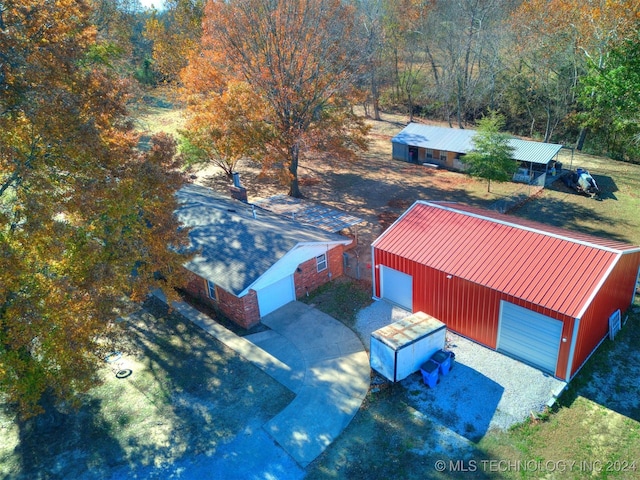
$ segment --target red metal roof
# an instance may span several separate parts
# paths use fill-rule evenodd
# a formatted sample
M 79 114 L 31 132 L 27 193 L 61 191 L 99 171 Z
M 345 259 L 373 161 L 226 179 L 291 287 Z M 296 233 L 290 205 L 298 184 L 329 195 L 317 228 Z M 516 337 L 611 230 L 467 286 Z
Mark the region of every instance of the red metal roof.
M 448 203 L 431 203 L 419 201 L 373 243 L 373 247 L 428 266 L 446 273 L 571 316 L 576 317 L 608 274 L 621 254 L 640 251 L 640 248 L 629 244 L 574 232 L 481 209 Z

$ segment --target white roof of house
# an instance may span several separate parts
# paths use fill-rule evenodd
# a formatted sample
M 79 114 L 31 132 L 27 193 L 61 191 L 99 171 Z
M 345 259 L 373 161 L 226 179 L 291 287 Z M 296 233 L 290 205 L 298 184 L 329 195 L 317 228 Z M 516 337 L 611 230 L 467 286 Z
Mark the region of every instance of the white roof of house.
M 455 152 L 465 154 L 474 149 L 473 138 L 477 132 L 476 130 L 460 129 L 425 125 L 416 123 L 411 123 L 393 138 L 391 142 L 435 150 Z M 514 148 L 513 159 L 515 160 L 540 164 L 547 164 L 561 149 L 563 145 L 524 140 L 512 138 L 509 143 Z

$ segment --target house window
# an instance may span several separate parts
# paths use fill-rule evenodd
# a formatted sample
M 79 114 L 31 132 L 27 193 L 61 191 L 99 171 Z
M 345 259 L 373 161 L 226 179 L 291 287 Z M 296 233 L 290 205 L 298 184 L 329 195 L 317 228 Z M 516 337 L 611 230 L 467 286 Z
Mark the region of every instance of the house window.
M 442 162 L 446 162 L 447 160 L 447 152 L 445 151 L 441 151 L 440 154 L 440 161 Z
M 433 157 L 433 150 L 431 149 L 426 149 L 426 158 L 428 159 L 432 159 Z
M 216 295 L 215 288 L 215 284 L 212 282 L 208 280 L 207 281 L 207 289 L 209 298 L 214 299 L 212 300 L 217 300 Z
M 327 269 L 327 265 L 326 254 L 322 254 L 316 257 L 317 272 L 320 272 Z

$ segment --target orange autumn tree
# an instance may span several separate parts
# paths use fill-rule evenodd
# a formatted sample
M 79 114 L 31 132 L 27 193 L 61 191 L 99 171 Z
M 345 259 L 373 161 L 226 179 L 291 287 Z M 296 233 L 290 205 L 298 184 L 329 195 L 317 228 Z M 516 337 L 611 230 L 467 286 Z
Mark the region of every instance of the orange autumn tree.
M 511 14 L 511 27 L 515 35 L 513 54 L 516 63 L 524 66 L 532 81 L 529 90 L 540 92 L 547 101 L 544 110 L 547 116 L 561 104 L 560 113 L 555 115 L 554 121 L 558 123 L 576 108 L 576 87 L 586 74 L 589 65 L 605 69 L 611 48 L 633 35 L 640 15 L 640 3 L 635 0 L 529 0 L 520 4 Z M 581 129 L 576 148 L 581 149 L 585 140 L 586 128 Z M 550 126 L 546 126 L 545 142 L 550 135 Z
M 96 374 L 107 353 L 114 350 L 120 330 L 117 318 L 127 313 L 128 298 L 143 299 L 151 287 L 163 287 L 171 295 L 183 258 L 175 252 L 188 241 L 173 215 L 176 206 L 174 192 L 182 183 L 181 175 L 170 173 L 175 147 L 173 139 L 156 137 L 149 152 L 142 154 L 136 150 L 137 138 L 131 131 L 124 107 L 127 84 L 117 78 L 96 53 L 96 32 L 89 22 L 90 4 L 81 0 L 19 0 L 0 3 L 0 194 L 0 393 L 24 417 L 41 412 L 42 395 L 75 404 L 81 393 L 95 384 Z
M 264 152 L 264 145 L 272 136 L 270 125 L 264 120 L 264 116 L 269 107 L 245 82 L 231 81 L 222 93 L 211 92 L 207 95 L 193 95 L 188 97 L 188 118 L 184 130 L 179 131 L 182 137 L 181 151 L 187 165 L 200 164 L 209 164 L 221 168 L 226 176 L 230 179 L 239 161 L 244 158 L 259 158 Z
M 213 0 L 206 4 L 201 49 L 185 72 L 184 78 L 197 77 L 198 91 L 189 80 L 184 80 L 191 92 L 203 95 L 220 93 L 224 88 L 214 82 L 203 82 L 200 67 L 204 64 L 211 66 L 211 72 L 225 84 L 234 80 L 244 81 L 269 107 L 262 113 L 273 134 L 264 143 L 264 153 L 261 158 L 263 169 L 275 171 L 289 186 L 289 195 L 301 197 L 298 181 L 298 165 L 311 153 L 319 150 L 330 155 L 339 156 L 341 160 L 354 158 L 354 151 L 365 149 L 367 128 L 363 120 L 352 113 L 350 103 L 367 47 L 358 31 L 358 19 L 355 9 L 339 0 Z
M 204 0 L 164 0 L 164 9 L 160 12 L 153 10 L 150 18 L 146 21 L 143 34 L 145 38 L 151 42 L 152 56 L 154 63 L 154 67 L 162 76 L 165 81 L 172 82 L 178 79 L 180 70 L 186 66 L 189 54 L 197 47 L 201 32 L 201 26 L 204 4 Z

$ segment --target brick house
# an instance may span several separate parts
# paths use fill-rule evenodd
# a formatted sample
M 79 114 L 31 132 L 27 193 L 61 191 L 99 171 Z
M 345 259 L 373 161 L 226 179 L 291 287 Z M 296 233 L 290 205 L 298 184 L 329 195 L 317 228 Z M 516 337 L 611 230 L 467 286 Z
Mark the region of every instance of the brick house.
M 351 238 L 326 231 L 256 207 L 245 202 L 236 200 L 207 188 L 189 184 L 176 193 L 181 206 L 175 213 L 183 225 L 190 229 L 190 237 L 193 249 L 198 252 L 184 267 L 187 271 L 187 291 L 214 307 L 242 327 L 249 328 L 259 323 L 261 318 L 287 303 L 307 294 L 330 280 L 343 275 L 343 252 L 352 242 Z

